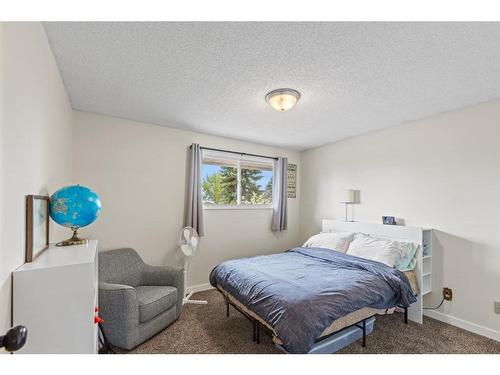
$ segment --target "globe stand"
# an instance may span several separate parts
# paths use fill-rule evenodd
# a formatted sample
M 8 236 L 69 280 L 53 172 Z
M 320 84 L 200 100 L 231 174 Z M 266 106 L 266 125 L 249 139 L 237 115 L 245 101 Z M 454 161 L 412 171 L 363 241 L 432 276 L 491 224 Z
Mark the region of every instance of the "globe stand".
M 73 236 L 70 238 L 62 241 L 56 244 L 56 246 L 65 246 L 82 245 L 87 243 L 87 239 L 81 239 L 78 237 L 77 228 L 72 228 L 73 232 Z

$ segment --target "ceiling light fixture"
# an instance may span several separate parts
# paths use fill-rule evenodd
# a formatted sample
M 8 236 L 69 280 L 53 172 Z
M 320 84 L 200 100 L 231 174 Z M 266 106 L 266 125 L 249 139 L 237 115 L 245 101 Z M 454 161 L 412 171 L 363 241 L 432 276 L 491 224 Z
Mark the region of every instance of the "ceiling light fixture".
M 283 112 L 293 108 L 301 96 L 299 92 L 295 90 L 286 88 L 277 89 L 270 92 L 266 95 L 265 99 L 268 104 L 274 109 L 278 111 Z

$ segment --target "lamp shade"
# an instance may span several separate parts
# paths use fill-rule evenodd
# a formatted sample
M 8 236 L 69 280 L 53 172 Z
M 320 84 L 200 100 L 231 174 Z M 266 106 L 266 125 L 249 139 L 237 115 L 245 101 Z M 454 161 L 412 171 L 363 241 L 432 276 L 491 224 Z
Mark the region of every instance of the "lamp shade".
M 344 197 L 341 203 L 355 203 L 355 190 L 354 190 L 348 189 L 350 190 L 345 190 L 344 195 Z

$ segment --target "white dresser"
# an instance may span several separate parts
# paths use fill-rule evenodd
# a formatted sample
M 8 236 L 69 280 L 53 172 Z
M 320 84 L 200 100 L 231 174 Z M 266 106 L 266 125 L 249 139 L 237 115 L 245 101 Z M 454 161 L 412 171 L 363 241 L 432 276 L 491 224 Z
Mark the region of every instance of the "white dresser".
M 85 245 L 62 247 L 51 246 L 31 263 L 26 263 L 13 273 L 13 325 L 24 325 L 29 330 L 26 345 L 16 353 L 97 353 L 98 348 L 97 301 L 98 295 L 97 240 L 91 240 Z

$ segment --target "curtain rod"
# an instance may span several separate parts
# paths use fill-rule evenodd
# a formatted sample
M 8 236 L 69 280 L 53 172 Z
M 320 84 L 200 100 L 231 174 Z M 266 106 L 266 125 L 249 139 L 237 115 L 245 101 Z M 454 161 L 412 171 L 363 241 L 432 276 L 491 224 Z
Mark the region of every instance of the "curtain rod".
M 199 147 L 203 150 L 208 150 L 222 152 L 235 154 L 240 155 L 251 156 L 265 158 L 269 159 L 278 160 L 278 158 L 269 156 L 255 154 L 239 152 L 226 150 L 213 148 L 205 147 Z M 192 147 L 190 144 L 190 148 Z

